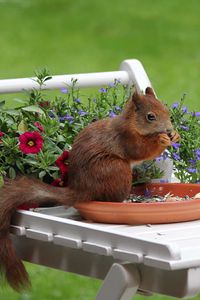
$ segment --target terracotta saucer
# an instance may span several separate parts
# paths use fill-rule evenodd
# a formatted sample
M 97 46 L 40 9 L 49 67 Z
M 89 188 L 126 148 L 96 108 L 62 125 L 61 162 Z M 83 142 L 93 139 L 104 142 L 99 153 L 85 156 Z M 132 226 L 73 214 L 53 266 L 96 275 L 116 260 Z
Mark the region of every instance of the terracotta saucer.
M 169 223 L 187 221 L 200 219 L 200 198 L 181 201 L 145 203 L 129 203 L 107 202 L 94 201 L 76 204 L 76 207 L 79 211 L 82 217 L 88 220 L 102 223 L 125 224 L 146 224 Z M 168 183 L 155 183 L 153 184 L 149 184 L 141 185 L 135 188 L 134 189 L 134 193 L 138 195 L 144 195 L 144 193 L 147 189 L 154 195 L 159 195 L 163 196 L 170 192 L 176 196 L 183 197 L 186 195 L 192 197 L 198 193 L 200 193 L 200 184 Z

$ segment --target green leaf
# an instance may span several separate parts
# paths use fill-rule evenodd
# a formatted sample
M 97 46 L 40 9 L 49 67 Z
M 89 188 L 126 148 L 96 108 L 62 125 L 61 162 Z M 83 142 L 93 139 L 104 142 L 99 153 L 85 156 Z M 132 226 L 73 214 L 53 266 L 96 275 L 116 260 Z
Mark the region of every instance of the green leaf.
M 35 105 L 30 105 L 32 106 L 23 107 L 22 110 L 29 112 L 33 112 L 41 114 L 44 114 L 44 111 L 42 109 Z
M 37 161 L 34 160 L 29 158 L 26 158 L 22 160 L 24 161 L 24 162 L 31 165 L 37 165 L 38 164 Z
M 59 170 L 59 168 L 55 166 L 51 166 L 47 168 L 49 169 L 47 170 L 55 171 Z
M 0 175 L 0 189 L 2 187 L 4 183 L 3 177 L 4 176 Z
M 24 167 L 21 161 L 20 160 L 16 160 L 16 164 L 18 168 L 20 171 L 20 172 L 24 173 Z
M 7 112 L 8 115 L 15 116 L 19 116 L 20 115 L 20 111 L 16 109 L 8 109 Z
M 46 77 L 45 77 L 43 81 L 45 82 L 46 81 L 52 79 L 52 76 L 48 76 Z
M 16 173 L 14 168 L 12 167 L 10 167 L 9 170 L 9 176 L 11 179 L 15 179 L 16 177 Z
M 0 102 L 0 108 L 2 108 L 5 104 L 5 100 L 1 101 Z
M 39 174 L 39 178 L 42 179 L 44 179 L 42 178 L 46 175 L 46 171 L 41 171 Z
M 65 142 L 66 140 L 66 138 L 64 136 L 60 135 L 57 136 L 57 140 L 58 144 L 60 142 Z

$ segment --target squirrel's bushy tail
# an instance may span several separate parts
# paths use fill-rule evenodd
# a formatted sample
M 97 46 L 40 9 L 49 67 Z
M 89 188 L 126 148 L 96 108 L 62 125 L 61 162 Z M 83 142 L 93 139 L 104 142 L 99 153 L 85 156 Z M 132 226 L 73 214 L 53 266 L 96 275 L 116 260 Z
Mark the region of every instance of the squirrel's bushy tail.
M 36 203 L 39 204 L 50 202 L 56 202 L 62 205 L 70 206 L 79 199 L 79 195 L 74 191 L 67 188 L 54 187 L 34 179 L 33 180 L 26 177 L 22 177 L 16 180 L 8 180 L 0 190 L 0 271 L 13 289 L 20 291 L 30 286 L 29 277 L 21 260 L 17 256 L 9 232 L 10 223 L 11 217 L 19 205 Z
M 0 237 L 0 271 L 5 278 L 6 280 L 13 289 L 19 292 L 30 287 L 30 283 L 28 274 L 22 262 L 17 256 L 14 248 L 12 242 L 9 232 L 6 233 Z

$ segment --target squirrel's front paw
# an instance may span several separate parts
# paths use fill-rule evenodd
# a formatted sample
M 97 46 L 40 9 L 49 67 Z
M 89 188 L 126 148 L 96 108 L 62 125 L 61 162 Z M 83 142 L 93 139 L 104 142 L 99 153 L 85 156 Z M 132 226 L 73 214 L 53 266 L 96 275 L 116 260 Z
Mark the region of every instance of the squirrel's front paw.
M 159 143 L 164 147 L 166 147 L 171 146 L 171 140 L 169 136 L 165 133 L 161 133 L 158 135 L 159 139 Z
M 179 136 L 178 132 L 174 131 L 171 135 L 170 138 L 172 143 L 173 142 L 174 143 L 179 141 L 180 139 L 180 134 Z

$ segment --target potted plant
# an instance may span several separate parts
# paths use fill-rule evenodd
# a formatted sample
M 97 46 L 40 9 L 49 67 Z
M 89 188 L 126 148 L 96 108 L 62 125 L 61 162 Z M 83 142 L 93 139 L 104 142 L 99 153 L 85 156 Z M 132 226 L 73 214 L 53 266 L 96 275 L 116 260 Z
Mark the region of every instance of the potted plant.
M 2 184 L 4 176 L 14 179 L 20 174 L 37 177 L 41 180 L 50 184 L 62 187 L 67 185 L 68 163 L 68 155 L 74 138 L 80 130 L 88 124 L 98 119 L 109 117 L 114 118 L 121 110 L 129 96 L 131 91 L 128 87 L 121 84 L 117 80 L 106 87 L 101 88 L 93 95 L 89 96 L 85 96 L 81 94 L 80 90 L 76 88 L 76 79 L 73 79 L 70 87 L 66 85 L 66 88 L 62 89 L 57 96 L 52 99 L 50 95 L 46 95 L 40 90 L 38 91 L 34 90 L 27 92 L 25 100 L 17 99 L 17 105 L 14 109 L 7 108 L 4 101 L 0 101 L 0 173 Z M 159 183 L 160 188 L 163 181 L 171 181 L 166 173 L 166 161 L 170 162 L 170 168 L 171 172 L 173 168 L 172 162 L 173 162 L 175 175 L 181 182 L 188 183 L 199 183 L 200 165 L 200 143 L 199 139 L 200 121 L 199 112 L 191 112 L 184 106 L 184 96 L 179 103 L 175 103 L 169 108 L 171 113 L 173 123 L 176 130 L 181 134 L 182 138 L 181 142 L 174 144 L 169 151 L 153 161 L 144 163 L 133 170 L 133 184 L 146 183 L 156 179 Z M 45 69 L 36 74 L 38 83 L 42 86 L 43 83 L 51 77 Z M 163 171 L 158 164 L 158 163 L 164 165 Z M 200 185 L 196 185 L 195 192 L 199 189 Z M 184 193 L 193 196 L 188 190 L 188 194 L 184 189 Z M 183 186 L 179 185 L 179 190 L 183 189 Z
M 98 92 L 93 96 L 85 96 L 80 94 L 80 90 L 76 86 L 76 79 L 73 79 L 70 87 L 68 86 L 60 91 L 57 96 L 52 99 L 51 96 L 47 95 L 40 90 L 38 91 L 34 90 L 27 92 L 25 100 L 19 99 L 13 99 L 17 104 L 15 108 L 8 108 L 5 101 L 0 101 L 0 171 L 1 181 L 5 176 L 15 180 L 17 175 L 31 175 L 44 181 L 51 184 L 61 186 L 67 184 L 67 173 L 68 169 L 67 164 L 68 153 L 74 138 L 80 130 L 90 123 L 98 119 L 109 117 L 113 117 L 120 112 L 123 105 L 128 96 L 129 91 L 126 86 L 121 85 L 117 80 L 105 88 L 100 88 Z M 46 70 L 42 70 L 41 72 L 36 74 L 40 85 L 51 78 Z

